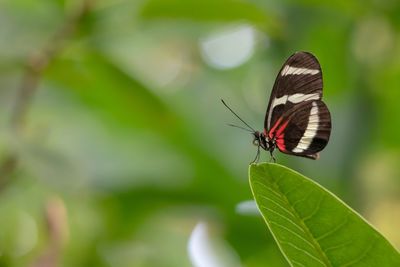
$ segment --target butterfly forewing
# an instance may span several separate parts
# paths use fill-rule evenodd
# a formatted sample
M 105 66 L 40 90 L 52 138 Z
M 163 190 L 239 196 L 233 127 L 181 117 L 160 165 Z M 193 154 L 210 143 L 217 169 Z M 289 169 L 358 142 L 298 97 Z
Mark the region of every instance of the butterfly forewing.
M 270 98 L 265 118 L 264 126 L 266 130 L 271 129 L 280 116 L 286 111 L 292 108 L 296 104 L 309 100 L 320 100 L 322 97 L 322 89 L 323 85 L 321 68 L 317 59 L 311 54 L 307 52 L 297 52 L 290 57 L 283 65 L 276 78 Z
M 321 68 L 317 60 L 312 54 L 305 52 L 298 52 L 291 56 L 284 64 L 277 76 L 271 95 L 265 119 L 265 132 L 269 140 L 275 140 L 276 145 L 281 152 L 294 155 L 316 159 L 318 156 L 318 152 L 324 148 L 329 140 L 331 128 L 331 120 L 329 111 L 325 104 L 321 101 L 323 84 Z

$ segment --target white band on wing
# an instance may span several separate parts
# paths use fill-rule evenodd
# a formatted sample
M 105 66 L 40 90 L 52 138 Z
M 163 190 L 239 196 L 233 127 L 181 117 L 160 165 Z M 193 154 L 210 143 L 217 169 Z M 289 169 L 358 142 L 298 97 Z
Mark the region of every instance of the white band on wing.
M 319 71 L 318 69 L 314 69 L 302 68 L 294 67 L 287 65 L 282 69 L 281 74 L 281 76 L 292 75 L 298 75 L 309 74 L 314 75 L 318 73 L 319 73 Z
M 322 97 L 319 93 L 307 94 L 295 93 L 297 94 L 289 95 L 284 95 L 278 98 L 273 99 L 271 105 L 270 110 L 268 116 L 268 130 L 270 127 L 270 125 L 272 113 L 274 108 L 279 105 L 284 104 L 288 101 L 294 104 L 300 103 L 304 101 L 314 100 L 318 100 Z
M 319 123 L 318 107 L 316 103 L 317 102 L 313 102 L 309 117 L 308 122 L 307 128 L 302 137 L 299 141 L 297 145 L 291 152 L 300 153 L 304 151 L 309 148 L 314 138 L 317 134 Z

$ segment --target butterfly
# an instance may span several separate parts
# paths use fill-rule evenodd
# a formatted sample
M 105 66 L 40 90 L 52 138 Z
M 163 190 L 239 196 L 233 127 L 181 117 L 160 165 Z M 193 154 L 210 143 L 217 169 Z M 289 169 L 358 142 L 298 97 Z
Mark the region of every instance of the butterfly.
M 324 149 L 329 140 L 331 131 L 331 118 L 330 113 L 326 105 L 322 100 L 322 94 L 323 84 L 321 67 L 316 57 L 308 52 L 296 52 L 288 58 L 277 75 L 270 97 L 265 117 L 263 131 L 256 131 L 244 121 L 222 100 L 223 104 L 248 127 L 253 136 L 253 144 L 257 146 L 257 154 L 253 162 L 259 161 L 261 148 L 270 153 L 272 159 L 275 161 L 273 152 L 276 148 L 283 153 L 313 159 L 318 159 L 320 151 Z M 246 129 L 242 127 L 230 124 L 230 126 Z

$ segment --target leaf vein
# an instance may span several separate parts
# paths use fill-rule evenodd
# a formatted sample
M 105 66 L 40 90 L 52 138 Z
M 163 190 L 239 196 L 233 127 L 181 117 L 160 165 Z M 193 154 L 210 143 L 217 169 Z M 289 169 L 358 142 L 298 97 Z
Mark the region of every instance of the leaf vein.
M 271 221 L 271 225 L 274 225 L 287 231 L 296 236 L 303 241 L 313 248 L 314 248 L 313 244 L 309 241 L 307 240 L 299 234 L 292 230 L 284 226 L 283 225 L 273 221 Z
M 303 183 L 299 183 L 298 185 L 294 186 L 292 188 L 285 192 L 282 192 L 286 195 L 287 195 L 292 192 L 297 190 L 298 188 L 298 186 L 299 186 Z
M 315 237 L 316 240 L 319 241 L 323 239 L 332 234 L 341 228 L 345 225 L 346 225 L 348 221 L 348 217 L 346 216 L 342 223 L 338 224 L 336 227 L 329 231 L 325 233 L 318 237 Z
M 323 262 L 318 258 L 311 254 L 307 251 L 303 249 L 298 247 L 292 243 L 290 242 L 283 241 L 280 243 L 288 245 L 294 248 L 295 249 L 300 251 L 306 255 L 307 255 L 314 260 L 325 266 L 326 266 L 324 262 Z
M 259 195 L 259 197 L 260 197 L 275 204 L 277 206 L 282 210 L 283 210 L 288 214 L 290 214 L 294 219 L 295 217 L 295 215 L 289 210 L 283 206 L 279 203 L 268 197 L 263 195 Z
M 267 207 L 263 206 L 261 206 L 262 208 L 267 210 L 279 216 L 289 222 L 293 225 L 298 229 L 301 230 L 302 233 L 305 233 L 303 229 L 299 226 L 295 222 L 279 213 Z
M 308 198 L 312 193 L 312 191 L 311 191 L 303 197 L 299 199 L 297 199 L 297 200 L 293 202 L 292 206 L 294 207 Z
M 369 252 L 373 247 L 375 244 L 375 240 L 371 242 L 370 241 L 370 246 L 357 258 L 349 262 L 342 265 L 340 266 L 343 267 L 347 267 L 352 265 L 361 261 L 361 259 L 362 259 L 367 256 Z
M 305 267 L 305 265 L 297 261 L 293 260 L 291 260 L 291 261 L 294 267 L 294 265 L 297 265 L 303 267 Z
M 323 265 L 328 266 L 332 266 L 328 258 L 320 246 L 319 243 L 315 242 L 313 236 L 305 224 L 304 221 L 302 221 L 299 215 L 290 204 L 291 204 L 287 197 L 281 193 L 281 197 L 286 201 L 293 211 L 293 212 L 299 219 L 299 220 L 302 224 L 302 226 L 310 238 L 316 251 L 318 251 L 320 255 L 324 260 Z M 270 178 L 271 176 L 274 185 L 277 187 L 278 191 L 278 192 L 282 192 L 281 188 L 279 186 L 276 182 L 276 181 L 273 177 L 269 168 L 265 168 L 269 175 Z
M 273 190 L 269 187 L 259 181 L 255 181 L 252 183 L 257 184 L 271 192 L 276 196 L 280 198 L 281 198 L 281 195 Z
M 308 215 L 303 218 L 302 217 L 303 222 L 304 222 L 310 219 L 315 216 L 320 209 L 321 205 L 322 202 L 325 197 L 323 194 L 322 196 L 318 201 L 313 211 Z
M 349 241 L 338 245 L 336 245 L 332 246 L 325 249 L 324 250 L 326 254 L 329 251 L 341 248 L 348 246 L 353 242 Z

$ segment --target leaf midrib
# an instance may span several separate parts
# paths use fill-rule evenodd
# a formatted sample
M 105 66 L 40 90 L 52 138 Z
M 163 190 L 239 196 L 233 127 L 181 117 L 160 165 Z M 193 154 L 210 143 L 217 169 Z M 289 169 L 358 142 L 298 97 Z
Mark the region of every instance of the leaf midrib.
M 276 191 L 286 203 L 290 210 L 300 223 L 299 223 L 302 228 L 313 245 L 315 249 L 320 255 L 321 260 L 322 260 L 327 267 L 332 267 L 332 265 L 329 259 L 320 246 L 318 242 L 311 233 L 309 229 L 303 220 L 294 208 L 289 200 L 280 188 L 279 184 L 277 182 L 271 174 L 271 172 L 268 168 L 264 168 L 268 173 L 272 181 Z M 278 179 L 281 179 L 285 176 L 282 176 Z

